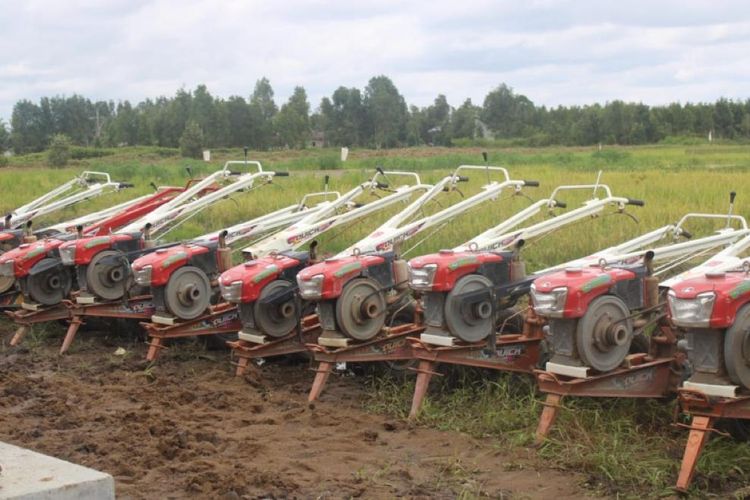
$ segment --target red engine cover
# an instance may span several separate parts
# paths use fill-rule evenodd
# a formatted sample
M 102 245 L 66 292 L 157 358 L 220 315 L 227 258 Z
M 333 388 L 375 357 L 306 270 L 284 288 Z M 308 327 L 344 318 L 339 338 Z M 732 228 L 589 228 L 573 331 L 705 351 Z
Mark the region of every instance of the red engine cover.
M 316 275 L 321 274 L 324 276 L 321 299 L 326 300 L 335 299 L 339 297 L 345 284 L 352 278 L 361 274 L 363 269 L 384 263 L 386 259 L 377 255 L 361 255 L 333 259 L 329 259 L 306 268 L 299 273 L 299 279 L 307 280 Z
M 617 282 L 633 279 L 637 276 L 631 271 L 615 268 L 603 269 L 599 267 L 587 267 L 554 272 L 541 277 L 534 281 L 534 288 L 540 292 L 549 292 L 556 288 L 567 287 L 568 291 L 563 317 L 568 318 L 578 318 L 584 315 L 591 301 L 597 297 L 606 293 Z
M 111 248 L 115 242 L 132 240 L 134 237 L 130 234 L 113 234 L 105 236 L 99 236 L 85 237 L 63 243 L 60 248 L 66 248 L 70 246 L 75 246 L 76 250 L 75 255 L 75 266 L 88 265 L 91 261 L 99 252 Z
M 19 279 L 28 275 L 32 267 L 64 243 L 61 239 L 50 238 L 31 243 L 23 244 L 0 255 L 0 264 L 14 259 L 15 278 Z
M 172 273 L 187 263 L 190 258 L 197 255 L 208 253 L 208 248 L 204 246 L 191 244 L 181 244 L 173 247 L 158 249 L 135 260 L 132 264 L 133 271 L 137 271 L 148 265 L 152 265 L 151 284 L 152 287 L 163 286 L 167 284 Z
M 727 328 L 734 323 L 738 310 L 750 301 L 750 278 L 743 272 L 724 273 L 710 274 L 685 280 L 674 284 L 671 288 L 677 298 L 684 299 L 692 299 L 701 293 L 714 292 L 716 296 L 709 324 L 711 328 Z
M 498 263 L 503 261 L 503 256 L 495 253 L 487 252 L 456 252 L 449 250 L 445 250 L 438 253 L 417 257 L 409 261 L 409 266 L 414 269 L 420 269 L 429 264 L 436 264 L 437 268 L 435 273 L 431 290 L 435 292 L 447 292 L 453 289 L 457 280 L 468 274 L 475 273 L 482 264 L 489 263 Z
M 299 260 L 283 255 L 276 255 L 249 261 L 245 263 L 235 266 L 222 273 L 219 279 L 222 284 L 227 285 L 239 281 L 243 281 L 241 300 L 242 303 L 250 303 L 256 301 L 267 284 L 276 279 L 286 269 L 300 265 Z

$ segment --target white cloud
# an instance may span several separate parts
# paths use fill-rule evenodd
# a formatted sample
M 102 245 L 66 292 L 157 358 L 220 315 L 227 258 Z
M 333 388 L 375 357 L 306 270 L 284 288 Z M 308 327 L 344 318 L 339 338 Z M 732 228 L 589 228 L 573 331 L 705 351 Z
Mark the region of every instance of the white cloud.
M 750 74 L 750 13 L 744 1 L 704 2 L 697 0 L 611 2 L 558 0 L 537 0 L 530 2 L 479 0 L 402 2 L 395 0 L 351 2 L 329 0 L 270 2 L 258 0 L 74 0 L 66 3 L 50 0 L 0 1 L 0 116 L 8 120 L 15 101 L 48 95 L 80 93 L 93 99 L 138 100 L 173 94 L 181 85 L 190 88 L 205 82 L 212 93 L 224 97 L 234 94 L 248 96 L 257 78 L 268 76 L 280 102 L 286 99 L 296 84 L 305 86 L 314 107 L 340 85 L 363 88 L 372 75 L 389 74 L 410 104 L 426 105 L 443 92 L 456 107 L 468 96 L 479 104 L 488 91 L 503 81 L 541 105 L 582 104 L 619 98 L 657 104 L 673 101 L 710 101 L 719 97 L 748 98 L 746 83 Z

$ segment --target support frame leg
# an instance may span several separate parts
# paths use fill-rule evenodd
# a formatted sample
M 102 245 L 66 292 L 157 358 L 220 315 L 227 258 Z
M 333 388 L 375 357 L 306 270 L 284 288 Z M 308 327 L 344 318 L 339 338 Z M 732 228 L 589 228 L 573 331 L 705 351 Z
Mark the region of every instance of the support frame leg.
M 696 415 L 693 416 L 691 428 L 687 441 L 676 485 L 676 489 L 683 492 L 687 491 L 694 475 L 698 459 L 706 442 L 713 423 L 713 417 Z
M 65 336 L 59 352 L 61 355 L 67 352 L 70 346 L 74 340 L 82 322 L 79 318 L 74 317 L 70 322 Z
M 163 344 L 163 339 L 158 337 L 150 337 L 148 345 L 149 345 L 146 357 L 146 361 L 152 362 L 156 360 L 160 356 L 161 350 L 165 348 Z
M 31 332 L 31 325 L 20 325 L 11 339 L 9 343 L 12 346 L 16 346 L 20 344 L 20 343 L 27 334 Z
M 235 376 L 239 377 L 244 375 L 250 363 L 250 359 L 246 357 L 239 357 L 236 365 Z
M 308 402 L 312 402 L 317 400 L 323 391 L 333 368 L 333 364 L 329 362 L 320 362 L 318 366 L 311 390 L 308 397 Z
M 548 393 L 543 404 L 544 408 L 542 411 L 535 436 L 535 444 L 538 445 L 542 443 L 546 438 L 550 430 L 556 419 L 560 409 L 563 395 Z
M 410 413 L 408 418 L 411 420 L 415 419 L 419 413 L 430 382 L 434 373 L 435 363 L 427 360 L 420 360 L 417 370 L 417 375 Z

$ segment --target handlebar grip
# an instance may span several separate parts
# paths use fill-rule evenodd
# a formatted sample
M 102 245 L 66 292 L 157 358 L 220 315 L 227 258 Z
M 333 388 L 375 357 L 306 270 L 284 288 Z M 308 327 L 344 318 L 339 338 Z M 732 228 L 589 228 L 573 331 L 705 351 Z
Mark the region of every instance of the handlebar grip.
M 682 229 L 681 228 L 681 233 L 684 237 L 688 239 L 692 239 L 693 237 L 692 233 L 689 232 L 689 231 Z
M 281 171 L 279 172 L 275 172 L 275 176 L 278 177 L 287 177 L 290 175 L 288 171 Z
M 127 188 L 133 188 L 136 186 L 132 183 L 124 182 L 120 182 L 119 184 L 118 182 L 118 187 L 122 189 Z
M 381 189 L 385 189 L 389 188 L 389 184 L 377 181 L 376 183 L 376 187 Z
M 730 192 L 730 203 L 734 203 L 735 197 L 736 197 L 736 193 L 737 192 L 734 191 Z
M 376 168 L 376 172 L 380 173 L 381 175 L 385 175 L 385 174 L 382 167 L 381 166 L 377 166 Z
M 231 171 L 230 169 L 229 174 L 231 176 L 237 176 L 242 175 L 242 172 L 238 171 Z
M 633 199 L 628 198 L 627 200 L 627 204 L 629 205 L 640 206 L 644 206 L 645 204 L 645 202 L 643 200 Z
M 469 177 L 467 176 L 457 176 L 457 182 L 467 182 L 469 181 Z
M 567 206 L 568 205 L 564 202 L 559 200 L 554 200 L 556 208 L 557 207 L 562 208 L 566 208 Z
M 540 182 L 539 181 L 531 180 L 524 180 L 524 185 L 530 187 L 538 187 L 540 186 Z

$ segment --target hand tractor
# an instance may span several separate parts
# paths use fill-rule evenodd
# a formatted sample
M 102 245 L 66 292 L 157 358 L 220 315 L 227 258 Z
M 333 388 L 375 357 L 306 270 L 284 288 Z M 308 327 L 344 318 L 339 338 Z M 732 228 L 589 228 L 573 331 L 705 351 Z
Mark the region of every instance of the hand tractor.
M 20 327 L 11 341 L 11 345 L 16 345 L 29 330 L 32 324 L 68 318 L 67 309 L 59 304 L 48 307 L 26 301 L 31 293 L 63 300 L 72 288 L 74 278 L 61 270 L 59 248 L 63 243 L 77 237 L 95 236 L 100 233 L 106 233 L 150 212 L 172 199 L 187 188 L 165 187 L 157 188 L 157 192 L 117 206 L 42 230 L 46 236 L 42 241 L 36 241 L 36 233 L 24 238 L 31 242 L 0 255 L 0 275 L 9 279 L 16 284 L 16 290 L 26 291 L 27 296 L 20 306 L 22 310 L 7 313 Z M 75 225 L 76 232 L 71 232 L 71 224 Z
M 184 188 L 166 187 L 157 188 L 157 192 L 93 213 L 38 230 L 31 230 L 32 220 L 27 221 L 25 230 L 12 230 L 1 233 L 23 243 L 18 246 L 0 255 L 0 279 L 6 292 L 1 297 L 15 297 L 24 292 L 27 298 L 32 294 L 57 297 L 61 300 L 69 291 L 73 281 L 66 275 L 56 277 L 49 273 L 49 269 L 59 264 L 58 248 L 65 242 L 80 236 L 93 236 L 117 229 L 135 218 L 150 212 L 165 203 L 184 190 Z M 119 182 L 120 189 L 131 185 Z
M 686 491 L 692 480 L 700 454 L 709 434 L 717 429 L 713 428 L 718 419 L 736 419 L 729 422 L 737 429 L 746 429 L 738 437 L 747 439 L 746 426 L 750 414 L 750 257 L 738 257 L 750 247 L 750 236 L 746 236 L 701 265 L 678 277 L 667 281 L 664 285 L 669 287 L 668 298 L 670 320 L 683 334 L 692 373 L 677 393 L 682 411 L 692 417 L 692 425 L 686 426 L 690 431 L 677 483 L 677 490 Z
M 185 336 L 240 333 L 242 340 L 230 344 L 244 347 L 250 336 L 252 346 L 264 352 L 270 348 L 263 337 L 258 337 L 255 323 L 267 327 L 270 337 L 275 340 L 289 335 L 298 325 L 293 284 L 296 271 L 314 259 L 314 254 L 293 251 L 326 231 L 341 227 L 378 212 L 397 202 L 405 202 L 415 194 L 428 188 L 415 173 L 385 172 L 380 169 L 371 180 L 358 186 L 314 212 L 310 212 L 303 218 L 284 230 L 260 240 L 243 250 L 246 262 L 223 273 L 220 280 L 222 293 L 227 302 L 218 305 L 205 314 L 191 317 L 168 306 L 170 317 L 165 319 L 162 312 L 153 316 L 151 323 L 143 323 L 151 338 L 148 359 L 153 359 L 166 338 Z M 162 294 L 175 302 L 176 284 L 179 278 L 183 286 L 191 286 L 194 281 L 188 281 L 177 274 L 180 268 L 168 268 L 157 283 L 160 290 L 155 289 L 153 277 L 151 283 L 154 295 Z M 384 177 L 391 178 L 400 176 L 416 182 L 392 189 L 384 181 Z M 377 200 L 362 204 L 357 201 L 362 194 L 378 196 Z M 150 265 L 155 269 L 167 256 L 166 252 Z M 133 266 L 137 277 L 143 263 L 136 261 Z M 377 191 L 391 192 L 387 196 L 379 197 Z M 269 296 L 274 296 L 273 304 L 266 303 Z M 305 350 L 301 344 L 298 350 Z
M 393 363 L 411 360 L 411 356 L 406 337 L 424 327 L 414 322 L 413 301 L 409 295 L 407 267 L 399 248 L 406 241 L 431 228 L 441 226 L 487 201 L 496 200 L 504 190 L 510 188 L 514 194 L 519 194 L 524 186 L 539 186 L 536 181 L 511 180 L 505 168 L 484 166 L 461 166 L 413 204 L 409 210 L 392 218 L 368 236 L 333 258 L 306 268 L 296 276 L 302 300 L 317 301 L 317 312 L 322 331 L 316 341 L 307 345 L 320 365 L 309 398 L 315 400 L 322 390 L 334 365 L 338 363 L 384 361 Z M 453 190 L 462 178 L 460 174 L 468 170 L 480 170 L 486 173 L 499 173 L 502 180 L 489 182 L 476 194 L 433 214 L 408 222 L 408 218 L 430 198 L 444 189 Z M 392 326 L 398 315 L 406 312 L 412 321 L 395 327 L 384 328 L 388 319 Z
M 543 369 L 535 372 L 540 390 L 548 394 L 537 431 L 537 441 L 543 441 L 554 422 L 563 396 L 661 398 L 675 393 L 685 371 L 685 355 L 678 347 L 678 335 L 666 317 L 666 291 L 664 282 L 660 283 L 657 277 L 674 274 L 675 269 L 697 258 L 703 258 L 749 234 L 745 219 L 731 214 L 687 214 L 671 229 L 667 225 L 666 234 L 691 236 L 682 228 L 688 220 L 709 220 L 724 219 L 738 223 L 739 228 L 727 227 L 712 234 L 687 241 L 644 250 L 607 253 L 597 264 L 586 266 L 573 266 L 535 280 L 530 291 L 535 312 L 550 322 L 544 333 L 553 355 Z
M 25 300 L 21 306 L 29 312 L 16 314 L 14 319 L 21 325 L 12 343 L 18 343 L 33 323 L 62 319 L 74 320 L 71 325 L 71 334 L 67 339 L 71 341 L 80 323 L 80 316 L 93 315 L 108 317 L 142 318 L 146 304 L 138 299 L 132 304 L 125 298 L 132 282 L 128 260 L 143 247 L 152 245 L 151 235 L 164 234 L 214 202 L 221 200 L 238 191 L 252 188 L 257 179 L 268 184 L 276 173 L 263 171 L 259 163 L 251 162 L 259 171 L 242 174 L 230 171 L 230 166 L 246 162 L 226 162 L 222 169 L 199 181 L 189 183 L 188 187 L 159 206 L 135 213 L 128 211 L 125 217 L 127 223 L 117 231 L 101 236 L 80 236 L 74 240 L 55 245 L 55 253 L 48 252 L 44 265 L 40 263 L 38 272 L 25 275 L 20 281 Z M 76 282 L 80 289 L 72 302 L 63 300 Z M 60 283 L 65 285 L 53 290 L 50 286 L 35 286 L 39 284 Z M 116 300 L 124 298 L 122 302 L 114 304 Z M 76 266 L 76 272 L 72 272 L 71 266 Z
M 614 206 L 616 213 L 623 213 L 627 205 L 643 206 L 641 201 L 612 195 L 610 188 L 598 182 L 592 185 L 560 186 L 553 191 L 549 199 L 539 201 L 527 209 L 533 216 L 546 206 L 550 209 L 566 206 L 559 201 L 559 194 L 576 190 L 593 190 L 593 197 L 580 207 L 523 228 L 516 228 L 524 211 L 454 249 L 412 259 L 409 263 L 409 286 L 422 300 L 425 330 L 418 338 L 410 338 L 413 356 L 419 363 L 410 419 L 417 416 L 429 384 L 438 364 L 445 363 L 532 374 L 544 355 L 543 321 L 531 311 L 525 316 L 512 308 L 527 294 L 534 279 L 571 264 L 561 264 L 527 276 L 520 255 L 521 248 L 535 238 L 540 238 L 566 225 L 599 216 L 608 206 Z M 600 253 L 573 262 L 597 261 Z M 601 198 L 597 197 L 600 191 L 605 195 Z
M 31 202 L 7 214 L 0 226 L 0 255 L 24 243 L 31 243 L 37 239 L 55 235 L 79 224 L 89 223 L 107 217 L 112 209 L 102 211 L 70 221 L 57 224 L 42 230 L 31 231 L 32 218 L 45 216 L 76 204 L 112 192 L 116 192 L 132 185 L 120 182 L 113 182 L 107 173 L 85 171 L 78 176 Z M 15 279 L 11 276 L 0 275 L 0 305 L 6 305 L 14 301 L 18 294 L 14 292 L 9 293 L 14 287 Z
M 109 174 L 90 171 L 84 171 L 79 175 L 38 198 L 8 213 L 0 225 L 0 235 L 6 230 L 19 229 L 32 220 L 58 211 L 84 201 L 131 186 L 125 183 L 111 181 Z M 0 245 L 4 242 L 4 238 L 0 236 Z

